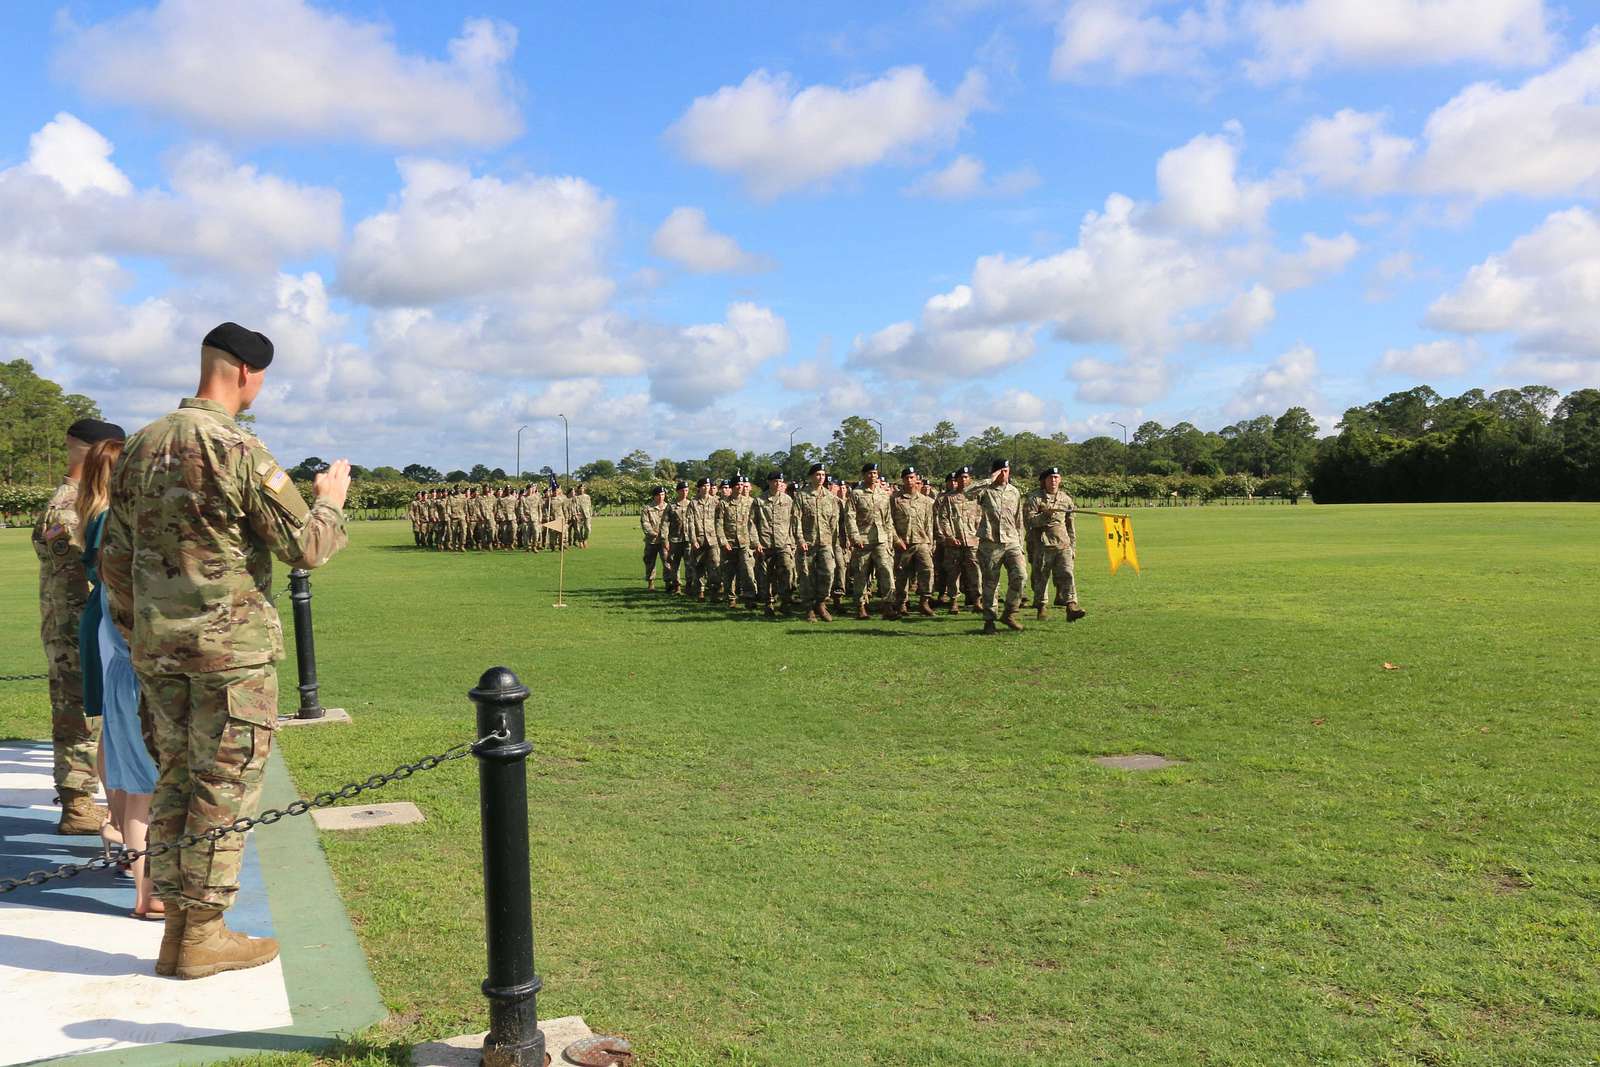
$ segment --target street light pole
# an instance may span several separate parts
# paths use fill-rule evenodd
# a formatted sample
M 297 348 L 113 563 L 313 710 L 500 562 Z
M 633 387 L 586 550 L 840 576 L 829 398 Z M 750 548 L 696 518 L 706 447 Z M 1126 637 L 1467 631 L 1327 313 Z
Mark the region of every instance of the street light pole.
M 520 441 L 522 433 L 528 428 L 526 424 L 518 428 L 516 436 L 516 448 L 517 458 L 516 462 L 517 474 L 517 481 L 521 480 L 522 471 L 520 457 Z
M 791 467 L 793 463 L 793 437 L 800 428 L 800 426 L 790 430 L 788 436 L 789 440 L 788 449 L 786 456 L 785 467 Z
M 1122 430 L 1125 447 L 1127 444 L 1127 433 L 1128 433 L 1126 425 L 1111 419 L 1109 424 L 1119 426 Z
M 568 482 L 570 483 L 571 476 L 570 463 L 570 441 L 569 426 L 567 418 L 564 414 L 558 414 L 558 417 L 563 421 L 564 433 L 565 471 Z
M 877 428 L 879 433 L 879 459 L 880 469 L 885 460 L 884 453 L 884 431 L 882 423 L 878 420 L 870 418 L 865 419 Z

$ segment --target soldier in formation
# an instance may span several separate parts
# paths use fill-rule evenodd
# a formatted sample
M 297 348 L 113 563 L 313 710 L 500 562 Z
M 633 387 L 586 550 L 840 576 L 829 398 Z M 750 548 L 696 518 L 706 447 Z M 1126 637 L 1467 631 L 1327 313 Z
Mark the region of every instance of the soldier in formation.
M 752 498 L 749 478 L 741 474 L 720 486 L 701 477 L 690 499 L 687 482 L 676 483 L 672 502 L 658 486 L 639 518 L 645 542 L 646 585 L 653 590 L 656 561 L 664 564 L 667 591 L 710 602 L 762 607 L 769 617 L 787 613 L 791 605 L 805 609 L 807 621 L 829 621 L 846 596 L 855 601 L 857 618 L 866 619 L 874 593 L 881 600 L 884 619 L 904 618 L 914 610 L 925 616 L 944 606 L 952 615 L 981 605 L 985 618 L 984 633 L 1023 628 L 1018 618 L 1031 572 L 1039 619 L 1047 618 L 1046 598 L 1051 580 L 1069 623 L 1085 616 L 1075 597 L 1072 498 L 1060 490 L 1059 471 L 1043 472 L 1039 490 L 1024 500 L 1010 481 L 1010 463 L 999 459 L 989 477 L 976 483 L 967 467 L 948 473 L 940 496 L 913 466 L 902 469 L 897 486 L 880 481 L 877 463 L 865 464 L 860 482 L 848 489 L 829 476 L 825 464 L 812 465 L 805 488 L 791 487 L 780 470 L 768 473 L 766 493 Z M 1002 573 L 1007 583 L 1003 605 L 999 597 Z
M 576 546 L 586 547 L 593 519 L 592 499 L 582 485 L 570 497 L 558 487 L 468 485 L 419 491 L 408 505 L 407 512 L 416 545 L 440 551 L 513 551 L 536 552 Z

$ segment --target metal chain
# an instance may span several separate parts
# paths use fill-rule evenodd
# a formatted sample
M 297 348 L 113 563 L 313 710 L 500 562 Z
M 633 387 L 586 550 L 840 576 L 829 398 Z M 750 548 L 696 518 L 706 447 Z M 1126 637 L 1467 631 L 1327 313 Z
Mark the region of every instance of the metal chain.
M 230 824 L 220 825 L 199 833 L 185 833 L 174 841 L 157 843 L 140 850 L 122 850 L 111 859 L 101 856 L 79 864 L 69 864 L 50 869 L 36 870 L 18 879 L 0 879 L 0 895 L 20 888 L 38 886 L 52 879 L 71 879 L 87 871 L 109 869 L 142 858 L 159 856 L 175 848 L 187 848 L 204 841 L 214 842 L 230 834 L 246 832 L 257 825 L 272 825 L 283 818 L 303 815 L 312 810 L 330 806 L 340 800 L 347 800 L 395 781 L 404 780 L 421 771 L 426 771 L 473 753 L 485 742 L 508 739 L 509 733 L 503 728 L 475 741 L 458 744 L 437 755 L 428 755 L 413 763 L 403 764 L 386 774 L 374 774 L 363 781 L 349 783 L 336 790 L 319 792 L 309 799 L 297 799 L 281 809 L 266 809 L 253 818 L 240 818 Z
M 48 680 L 49 674 L 17 674 L 15 675 L 0 675 L 0 682 Z

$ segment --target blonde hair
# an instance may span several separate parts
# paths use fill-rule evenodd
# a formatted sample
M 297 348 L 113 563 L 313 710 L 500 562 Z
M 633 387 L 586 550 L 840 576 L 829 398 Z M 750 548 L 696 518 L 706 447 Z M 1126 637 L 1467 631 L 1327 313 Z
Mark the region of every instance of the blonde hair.
M 123 450 L 123 441 L 118 439 L 106 439 L 91 445 L 84 461 L 75 508 L 79 520 L 77 537 L 80 543 L 90 522 L 109 507 L 110 480 L 113 469 Z

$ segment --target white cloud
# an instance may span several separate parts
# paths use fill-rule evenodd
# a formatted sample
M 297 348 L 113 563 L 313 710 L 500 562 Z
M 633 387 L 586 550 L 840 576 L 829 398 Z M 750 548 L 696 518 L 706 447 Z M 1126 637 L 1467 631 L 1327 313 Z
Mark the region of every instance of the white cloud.
M 498 20 L 468 19 L 443 60 L 399 51 L 388 26 L 323 10 L 301 0 L 162 0 L 152 9 L 140 9 L 87 27 L 70 27 L 55 60 L 59 70 L 93 95 L 175 116 L 206 130 L 246 136 L 351 139 L 408 149 L 439 143 L 485 145 L 503 143 L 521 132 L 521 118 L 512 97 L 507 66 L 516 45 L 516 29 Z
M 1301 249 L 1295 253 L 1280 253 L 1271 258 L 1268 269 L 1269 280 L 1275 289 L 1282 290 L 1304 288 L 1323 278 L 1340 273 L 1360 250 L 1360 242 L 1347 232 L 1328 238 L 1311 233 L 1302 234 Z
M 1041 179 L 1032 167 L 1023 167 L 988 179 L 986 166 L 982 160 L 963 153 L 943 167 L 922 174 L 904 190 L 909 195 L 935 199 L 958 200 L 986 197 L 1004 198 L 1018 196 L 1036 187 Z
M 1275 414 L 1294 406 L 1314 407 L 1318 401 L 1317 383 L 1319 378 L 1318 360 L 1314 350 L 1303 343 L 1294 346 L 1271 364 L 1263 367 L 1246 381 L 1238 393 L 1225 407 L 1225 413 L 1232 418 L 1252 417 L 1263 413 Z
M 1558 65 L 1509 90 L 1488 81 L 1469 86 L 1429 115 L 1418 141 L 1388 132 L 1385 115 L 1347 110 L 1308 122 L 1298 135 L 1291 155 L 1302 172 L 1326 185 L 1368 195 L 1404 192 L 1485 200 L 1508 195 L 1547 197 L 1600 194 L 1600 42 L 1599 38 Z
M 670 260 L 691 271 L 698 273 L 750 273 L 773 269 L 772 260 L 745 252 L 732 237 L 713 231 L 703 210 L 691 207 L 678 207 L 672 211 L 653 236 L 650 250 L 655 256 Z
M 1165 364 L 1157 360 L 1137 358 L 1124 363 L 1115 363 L 1091 357 L 1075 361 L 1068 369 L 1067 376 L 1077 383 L 1077 396 L 1082 402 L 1136 406 L 1158 399 L 1166 394 L 1170 386 L 1169 374 Z
M 1264 285 L 1257 283 L 1239 294 L 1214 316 L 1196 325 L 1191 333 L 1192 339 L 1203 342 L 1240 347 L 1248 346 L 1260 331 L 1275 319 L 1275 294 Z
M 836 368 L 826 360 L 819 358 L 797 361 L 789 366 L 779 368 L 776 372 L 779 381 L 787 389 L 798 392 L 807 392 L 820 390 L 834 378 Z
M 1516 239 L 1508 249 L 1472 267 L 1461 284 L 1435 301 L 1428 310 L 1425 322 L 1432 327 L 1462 334 L 1508 334 L 1521 352 L 1544 356 L 1572 357 L 1595 363 L 1600 360 L 1600 218 L 1586 208 L 1575 207 L 1549 215 L 1537 229 Z
M 1227 4 L 1222 0 L 1209 0 L 1202 6 L 1185 8 L 1169 19 L 1146 13 L 1152 5 L 1148 0 L 1072 0 L 1057 25 L 1057 42 L 1051 58 L 1051 76 L 1063 80 L 1080 80 L 1097 74 L 1119 79 L 1148 74 L 1193 74 L 1203 68 L 1205 51 L 1228 39 Z
M 610 299 L 615 284 L 602 272 L 602 249 L 611 229 L 615 205 L 581 178 L 525 175 L 509 179 L 474 177 L 466 168 L 431 160 L 401 160 L 402 189 L 395 204 L 357 224 L 340 264 L 338 283 L 340 290 L 375 306 L 408 306 L 487 296 L 509 297 L 526 306 L 566 314 L 596 311 Z
M 1427 66 L 1467 61 L 1506 67 L 1538 65 L 1546 60 L 1555 46 L 1543 0 L 1290 0 L 1286 2 L 1255 1 L 1242 8 L 1242 24 L 1255 40 L 1258 56 L 1244 65 L 1251 76 L 1262 81 L 1306 77 L 1318 68 L 1332 66 Z
M 762 364 L 787 352 L 789 335 L 784 320 L 768 309 L 742 301 L 728 306 L 725 323 L 694 325 L 662 332 L 652 347 L 649 371 L 653 399 L 687 411 L 701 409 L 744 387 L 750 374 Z
M 110 159 L 113 149 L 112 143 L 91 127 L 69 113 L 59 112 L 55 118 L 30 137 L 27 170 L 53 180 L 69 194 L 76 194 L 91 189 L 117 196 L 126 195 L 132 191 L 132 183 Z
M 919 67 L 901 67 L 863 84 L 847 88 L 819 85 L 798 89 L 790 76 L 757 69 L 738 86 L 727 86 L 695 100 L 666 134 L 688 160 L 741 177 L 756 196 L 770 198 L 805 187 L 820 185 L 843 173 L 866 168 L 920 147 L 947 144 L 960 133 L 972 112 L 985 104 L 985 78 L 974 70 L 948 95 L 941 94 Z
M 1451 339 L 1420 343 L 1404 348 L 1388 348 L 1379 361 L 1376 369 L 1379 374 L 1401 376 L 1418 380 L 1454 377 L 1464 374 L 1474 364 L 1476 353 L 1474 347 Z
M 864 337 L 857 337 L 847 359 L 847 366 L 875 370 L 890 377 L 927 380 L 981 376 L 1025 360 L 1034 353 L 1033 331 L 999 327 L 938 327 L 920 330 L 909 321 L 891 325 Z M 970 299 L 970 289 L 961 285 L 953 295 L 965 294 Z M 935 297 L 928 302 L 932 305 L 946 297 Z
M 1230 122 L 1227 135 L 1200 134 L 1186 144 L 1163 154 L 1156 167 L 1157 186 L 1162 198 L 1154 210 L 1154 217 L 1161 223 L 1212 235 L 1262 227 L 1274 197 L 1296 190 L 1292 181 L 1239 182 L 1237 175 L 1240 128 Z

